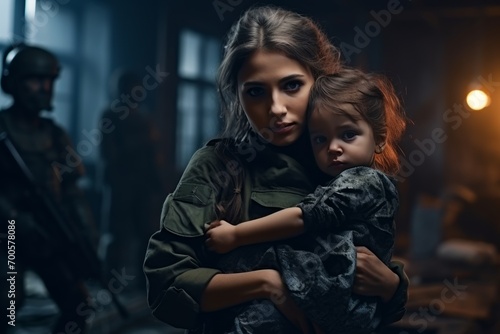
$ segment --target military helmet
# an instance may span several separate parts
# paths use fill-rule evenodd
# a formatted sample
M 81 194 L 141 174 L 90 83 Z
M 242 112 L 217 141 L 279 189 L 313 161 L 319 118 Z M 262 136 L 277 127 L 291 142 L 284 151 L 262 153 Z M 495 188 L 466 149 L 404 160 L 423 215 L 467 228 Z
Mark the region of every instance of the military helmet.
M 13 94 L 13 83 L 15 79 L 32 76 L 45 76 L 55 78 L 59 75 L 60 69 L 60 65 L 58 59 L 50 52 L 41 48 L 20 43 L 9 46 L 4 53 L 2 61 L 1 87 L 4 92 L 8 94 Z

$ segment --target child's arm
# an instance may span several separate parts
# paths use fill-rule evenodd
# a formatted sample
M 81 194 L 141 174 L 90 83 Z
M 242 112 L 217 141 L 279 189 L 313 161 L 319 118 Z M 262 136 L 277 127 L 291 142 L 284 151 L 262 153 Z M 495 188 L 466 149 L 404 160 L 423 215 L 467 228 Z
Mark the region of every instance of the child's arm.
M 304 226 L 302 216 L 302 210 L 297 207 L 284 209 L 264 217 L 234 225 L 222 220 L 213 222 L 209 225 L 207 233 L 207 245 L 209 249 L 218 253 L 225 253 L 241 246 L 278 240 L 290 238 L 298 235 L 304 232 Z

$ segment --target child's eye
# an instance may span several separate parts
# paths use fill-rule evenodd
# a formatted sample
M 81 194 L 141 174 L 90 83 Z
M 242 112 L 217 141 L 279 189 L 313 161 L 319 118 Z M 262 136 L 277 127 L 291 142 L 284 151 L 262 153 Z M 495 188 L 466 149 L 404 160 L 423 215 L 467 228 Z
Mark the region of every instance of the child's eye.
M 262 95 L 264 91 L 264 89 L 260 87 L 252 87 L 248 89 L 247 89 L 246 93 L 251 96 L 254 97 L 256 97 Z
M 297 80 L 292 80 L 294 81 L 287 82 L 285 85 L 285 90 L 291 92 L 293 92 L 298 91 L 303 84 L 301 81 Z
M 322 144 L 326 142 L 326 137 L 324 136 L 319 135 L 317 136 L 312 137 L 311 141 L 313 142 L 311 143 L 318 145 Z
M 349 130 L 350 131 L 345 131 L 342 136 L 342 139 L 347 141 L 351 141 L 359 134 L 355 131 Z

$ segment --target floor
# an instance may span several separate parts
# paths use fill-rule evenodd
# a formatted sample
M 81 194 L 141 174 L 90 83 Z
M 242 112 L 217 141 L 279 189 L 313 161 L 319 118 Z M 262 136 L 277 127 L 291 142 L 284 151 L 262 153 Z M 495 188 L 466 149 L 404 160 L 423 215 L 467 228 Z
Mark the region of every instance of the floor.
M 144 291 L 132 290 L 122 292 L 119 296 L 122 303 L 126 307 L 129 312 L 129 316 L 126 320 L 122 318 L 112 303 L 103 303 L 99 309 L 96 309 L 95 316 L 89 317 L 90 323 L 90 327 L 89 334 L 182 334 L 186 331 L 171 327 L 159 321 L 151 315 L 149 307 L 147 305 Z M 27 273 L 25 281 L 27 293 L 27 297 L 24 307 L 17 312 L 16 321 L 16 325 L 9 330 L 8 334 L 51 334 L 50 328 L 58 316 L 58 308 L 47 295 L 45 288 L 41 280 L 34 273 Z M 99 287 L 95 287 L 89 286 L 91 295 L 95 295 L 94 291 L 98 291 Z M 79 331 L 72 331 L 71 334 L 77 334 Z

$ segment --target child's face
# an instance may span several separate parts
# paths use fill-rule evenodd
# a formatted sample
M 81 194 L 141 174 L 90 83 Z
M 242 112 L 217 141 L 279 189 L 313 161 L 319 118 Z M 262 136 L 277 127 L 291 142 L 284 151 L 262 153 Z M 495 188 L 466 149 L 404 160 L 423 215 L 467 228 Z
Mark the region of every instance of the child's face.
M 315 109 L 312 113 L 309 122 L 310 137 L 313 150 L 318 167 L 325 173 L 332 176 L 336 176 L 345 169 L 357 166 L 369 166 L 372 164 L 377 143 L 375 142 L 371 126 L 365 120 L 358 120 L 354 121 L 345 115 L 337 115 L 329 111 Z M 351 105 L 346 105 L 346 108 L 351 108 L 351 115 L 355 112 Z
M 309 70 L 297 61 L 276 52 L 256 51 L 249 58 L 238 73 L 238 89 L 239 99 L 247 117 L 254 130 L 275 146 L 285 146 L 294 142 L 303 132 L 306 122 L 305 117 L 310 90 L 314 80 Z

